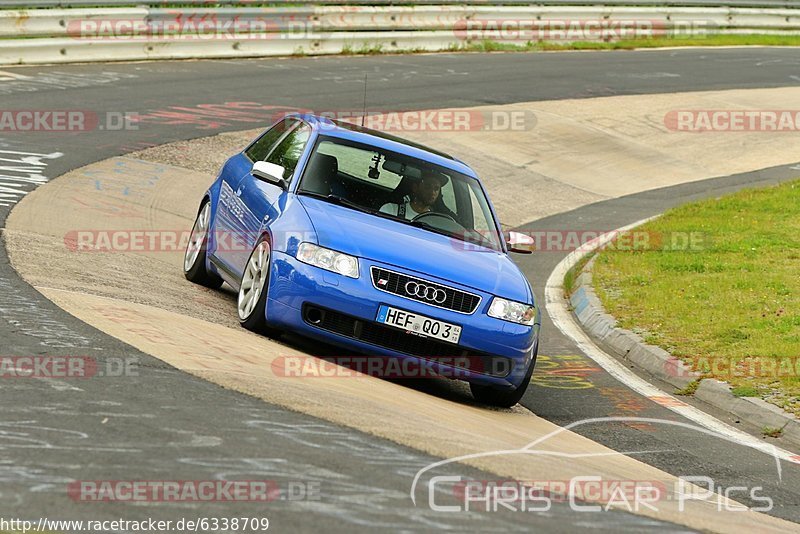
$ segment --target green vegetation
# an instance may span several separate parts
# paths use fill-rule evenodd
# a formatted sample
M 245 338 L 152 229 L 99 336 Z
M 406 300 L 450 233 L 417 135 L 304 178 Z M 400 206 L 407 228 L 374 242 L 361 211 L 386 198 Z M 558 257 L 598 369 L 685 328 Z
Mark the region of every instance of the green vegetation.
M 752 386 L 748 386 L 738 386 L 731 389 L 732 394 L 738 397 L 759 397 L 758 389 Z
M 575 42 L 571 43 L 549 42 L 530 42 L 518 44 L 499 43 L 491 41 L 470 44 L 464 47 L 464 50 L 490 52 L 494 51 L 579 50 L 608 50 L 686 46 L 800 46 L 800 35 L 773 35 L 769 34 L 731 35 L 717 34 L 717 35 L 677 37 L 645 38 L 621 40 L 610 42 Z
M 752 35 L 715 35 L 691 37 L 670 37 L 633 39 L 610 42 L 575 42 L 571 43 L 549 42 L 502 43 L 489 40 L 449 46 L 445 51 L 454 52 L 510 52 L 533 51 L 594 50 L 624 50 L 640 48 L 651 48 L 685 46 L 800 46 L 800 35 L 777 35 L 756 34 Z M 355 48 L 347 44 L 342 51 L 342 55 L 374 55 L 384 53 L 409 54 L 431 52 L 423 49 L 400 50 L 384 49 L 379 43 Z
M 708 36 L 641 39 L 633 39 L 610 42 L 575 42 L 571 43 L 549 42 L 502 43 L 488 40 L 449 46 L 445 51 L 452 52 L 507 52 L 585 50 L 628 50 L 640 48 L 651 48 L 685 46 L 800 46 L 800 35 L 776 35 L 756 34 L 754 35 L 712 35 Z M 343 55 L 375 55 L 384 53 L 399 54 L 410 54 L 432 52 L 421 48 L 399 50 L 385 49 L 380 43 L 356 48 L 346 44 L 341 53 Z M 300 49 L 294 53 L 299 56 L 307 55 Z
M 679 389 L 675 390 L 674 394 L 682 396 L 690 396 L 694 395 L 700 384 L 701 380 L 697 379 L 699 380 L 694 380 L 688 384 L 683 389 Z
M 674 209 L 634 231 L 647 238 L 647 246 L 611 247 L 599 253 L 594 264 L 594 282 L 599 297 L 609 313 L 616 317 L 621 327 L 646 333 L 646 340 L 665 349 L 705 376 L 729 382 L 735 395 L 760 397 L 796 414 L 800 414 L 800 240 L 800 181 L 765 189 L 743 191 L 726 197 L 694 203 Z
M 782 433 L 782 429 L 775 428 L 771 427 L 764 427 L 762 430 L 762 434 L 766 437 L 771 437 L 776 438 L 780 437 Z
M 379 43 L 372 44 L 368 43 L 364 43 L 358 48 L 354 48 L 349 44 L 344 45 L 341 52 L 342 55 L 375 55 L 379 54 L 383 52 L 383 45 Z
M 594 257 L 595 253 L 591 253 L 587 254 L 576 263 L 566 274 L 564 280 L 564 289 L 565 295 L 568 299 L 575 290 L 575 284 L 578 277 L 584 269 L 588 262 Z

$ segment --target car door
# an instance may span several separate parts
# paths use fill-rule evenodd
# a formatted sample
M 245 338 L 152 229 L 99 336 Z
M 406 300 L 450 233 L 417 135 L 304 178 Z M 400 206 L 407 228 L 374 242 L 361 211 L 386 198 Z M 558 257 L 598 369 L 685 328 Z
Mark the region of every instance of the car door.
M 262 228 L 267 227 L 280 216 L 281 197 L 287 194 L 287 188 L 254 176 L 249 170 L 244 175 L 236 190 L 236 194 L 246 209 L 247 215 L 242 218 L 244 247 L 238 248 L 233 260 L 235 272 L 239 273 L 243 272 L 245 264 L 260 235 Z M 311 129 L 309 125 L 299 120 L 290 120 L 287 131 L 270 150 L 264 160 L 285 168 L 283 177 L 287 185 L 291 182 L 300 158 L 310 137 Z
M 258 138 L 242 152 L 229 159 L 223 168 L 221 175 L 220 191 L 212 243 L 209 249 L 216 263 L 221 264 L 234 280 L 238 280 L 239 271 L 233 268 L 239 263 L 238 257 L 244 253 L 249 253 L 251 240 L 246 237 L 247 228 L 253 227 L 255 216 L 241 198 L 242 190 L 240 186 L 245 176 L 249 174 L 255 161 L 265 160 L 271 152 L 294 126 L 296 121 L 284 120 L 277 123 Z

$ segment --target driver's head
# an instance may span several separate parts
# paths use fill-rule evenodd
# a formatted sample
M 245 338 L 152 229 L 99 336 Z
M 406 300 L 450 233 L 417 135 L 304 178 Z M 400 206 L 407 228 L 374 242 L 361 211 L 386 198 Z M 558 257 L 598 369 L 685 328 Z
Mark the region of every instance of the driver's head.
M 422 172 L 421 179 L 412 184 L 411 191 L 414 199 L 428 207 L 432 206 L 436 201 L 441 193 L 441 189 L 447 182 L 447 177 L 444 175 L 435 171 L 426 170 Z

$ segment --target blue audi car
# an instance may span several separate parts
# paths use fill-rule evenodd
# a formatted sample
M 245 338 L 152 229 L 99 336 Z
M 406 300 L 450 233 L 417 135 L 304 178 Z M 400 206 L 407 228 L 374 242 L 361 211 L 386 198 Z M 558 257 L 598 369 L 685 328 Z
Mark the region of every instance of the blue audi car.
M 309 115 L 289 115 L 272 126 L 240 153 L 230 158 L 202 199 L 185 255 L 184 272 L 188 280 L 215 289 L 225 281 L 238 291 L 238 317 L 244 328 L 272 335 L 289 330 L 362 355 L 425 366 L 437 375 L 466 380 L 478 402 L 499 406 L 513 406 L 522 397 L 530 381 L 538 350 L 540 316 L 531 287 L 507 253 L 527 251 L 519 234 L 504 235 L 480 180 L 471 168 L 451 156 L 393 136 L 347 123 Z

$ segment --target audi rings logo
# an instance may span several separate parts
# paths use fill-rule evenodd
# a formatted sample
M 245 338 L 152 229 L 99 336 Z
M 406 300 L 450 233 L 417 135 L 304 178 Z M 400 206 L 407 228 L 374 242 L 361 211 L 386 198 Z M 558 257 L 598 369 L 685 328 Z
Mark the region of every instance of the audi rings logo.
M 405 286 L 405 290 L 407 295 L 439 304 L 442 304 L 447 298 L 446 292 L 442 289 L 437 288 L 412 281 L 408 281 Z

